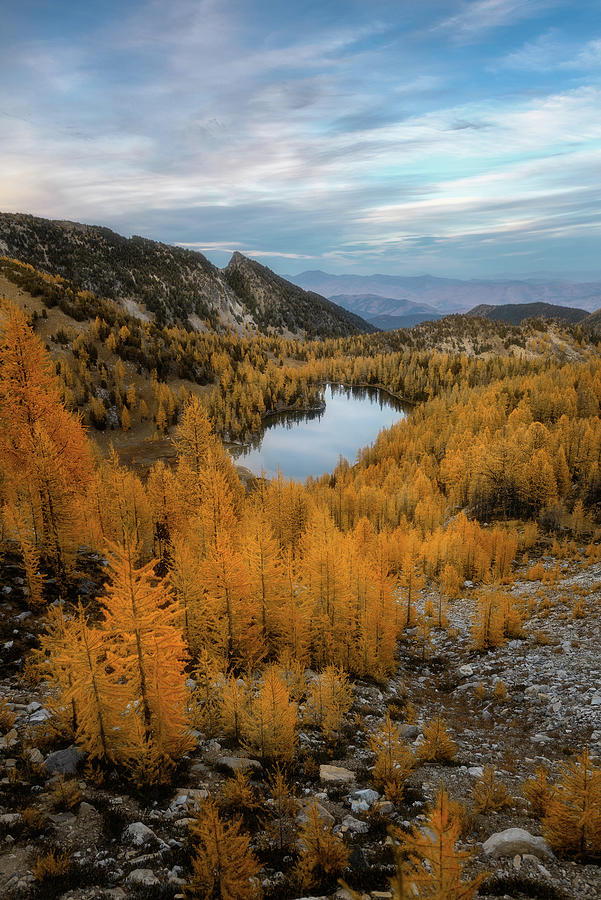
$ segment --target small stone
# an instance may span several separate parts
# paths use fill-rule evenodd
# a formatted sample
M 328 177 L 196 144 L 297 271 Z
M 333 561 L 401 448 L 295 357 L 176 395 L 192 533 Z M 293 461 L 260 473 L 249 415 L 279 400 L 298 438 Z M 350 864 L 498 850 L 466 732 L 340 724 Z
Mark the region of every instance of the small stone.
M 304 824 L 308 818 L 307 814 L 310 807 L 315 803 L 317 807 L 317 811 L 320 818 L 322 820 L 330 827 L 335 824 L 335 818 L 323 805 L 314 800 L 314 798 L 308 798 L 306 799 L 298 800 L 297 803 L 298 811 L 296 820 L 298 824 Z
M 151 869 L 135 869 L 127 876 L 127 882 L 134 885 L 149 887 L 153 887 L 160 884 L 159 880 Z
M 63 774 L 67 774 L 71 775 L 75 773 L 78 762 L 86 755 L 78 748 L 74 744 L 69 747 L 49 754 L 43 764 L 45 770 L 50 773 Z
M 532 835 L 527 831 L 521 828 L 509 828 L 502 832 L 494 833 L 483 843 L 483 849 L 486 854 L 495 858 L 527 854 L 531 854 L 540 858 L 551 858 L 553 854 L 544 838 Z
M 320 767 L 320 780 L 322 784 L 342 785 L 354 782 L 356 777 L 355 773 L 345 768 L 332 765 L 321 764 Z
M 465 664 L 459 667 L 459 674 L 463 677 L 472 677 L 474 673 L 473 667 L 469 664 Z
M 242 757 L 236 757 L 226 756 L 217 760 L 216 764 L 217 768 L 228 771 L 229 772 L 235 774 L 240 771 L 245 771 L 251 769 L 256 771 L 260 771 L 262 767 L 259 761 Z
M 359 820 L 347 814 L 342 821 L 342 826 L 346 828 L 351 834 L 366 834 L 369 830 L 369 825 L 365 822 Z
M 154 843 L 158 843 L 158 838 L 152 830 L 142 822 L 137 822 L 129 825 L 123 832 L 123 841 L 127 841 L 135 846 L 140 847 Z

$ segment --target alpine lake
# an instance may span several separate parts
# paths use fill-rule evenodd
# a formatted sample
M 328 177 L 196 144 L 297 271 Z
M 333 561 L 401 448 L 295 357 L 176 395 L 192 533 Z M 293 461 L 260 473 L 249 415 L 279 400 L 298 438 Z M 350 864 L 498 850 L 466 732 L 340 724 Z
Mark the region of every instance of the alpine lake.
M 303 482 L 308 476 L 318 477 L 335 469 L 341 456 L 352 464 L 356 461 L 358 451 L 374 442 L 379 432 L 405 418 L 409 409 L 386 392 L 374 387 L 349 387 L 329 383 L 323 390 L 324 409 L 276 413 L 265 418 L 263 435 L 249 445 L 229 445 L 230 452 L 237 465 L 246 468 L 255 475 L 274 477 L 279 472 L 283 475 Z

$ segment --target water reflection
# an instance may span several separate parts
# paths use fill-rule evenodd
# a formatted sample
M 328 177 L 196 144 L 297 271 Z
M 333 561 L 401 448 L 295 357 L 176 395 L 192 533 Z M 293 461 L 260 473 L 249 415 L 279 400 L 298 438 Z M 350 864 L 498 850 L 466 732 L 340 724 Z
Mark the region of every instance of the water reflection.
M 263 471 L 272 478 L 277 472 L 278 467 L 285 476 L 303 480 L 310 475 L 317 476 L 334 469 L 341 455 L 354 463 L 358 451 L 374 441 L 379 431 L 404 418 L 406 413 L 403 407 L 386 393 L 375 388 L 353 388 L 337 385 L 328 385 L 324 390 L 325 409 L 277 414 L 265 420 L 265 432 L 248 447 L 232 450 L 237 462 L 259 475 Z

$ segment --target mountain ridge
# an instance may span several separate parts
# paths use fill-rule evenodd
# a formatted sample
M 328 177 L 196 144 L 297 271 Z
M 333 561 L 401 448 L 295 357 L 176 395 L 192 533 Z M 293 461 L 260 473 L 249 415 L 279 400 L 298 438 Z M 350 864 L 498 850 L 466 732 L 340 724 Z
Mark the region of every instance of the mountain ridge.
M 466 315 L 474 317 L 482 317 L 497 321 L 502 321 L 511 324 L 519 324 L 525 319 L 534 317 L 551 318 L 574 324 L 584 321 L 590 316 L 588 310 L 539 302 L 538 303 L 489 305 L 481 304 L 468 311 Z
M 538 281 L 533 282 L 513 279 L 493 281 L 451 279 L 428 275 L 406 276 L 375 274 L 366 276 L 346 274 L 335 275 L 319 270 L 308 270 L 288 278 L 306 290 L 314 290 L 327 297 L 344 294 L 354 295 L 368 293 L 430 305 L 444 315 L 456 312 L 465 312 L 479 304 L 497 305 L 510 303 L 545 302 L 566 306 L 579 306 L 591 312 L 601 307 L 601 282 L 567 282 L 558 280 Z
M 330 299 L 344 308 L 360 316 L 382 330 L 395 330 L 399 328 L 410 328 L 424 321 L 431 321 L 441 318 L 442 314 L 428 304 L 412 302 L 406 299 L 399 299 L 384 297 L 380 295 L 368 293 L 369 294 L 343 294 L 333 295 Z
M 338 337 L 373 331 L 374 326 L 313 292 L 307 292 L 251 260 L 243 269 L 248 274 L 252 265 L 253 278 L 238 278 L 244 296 L 240 296 L 232 285 L 232 269 L 219 269 L 200 252 L 134 235 L 129 239 L 105 227 L 61 220 L 51 220 L 26 214 L 0 213 L 0 252 L 48 273 L 66 278 L 77 287 L 116 301 L 129 310 L 137 310 L 143 318 L 147 311 L 158 324 L 183 324 L 196 330 L 220 330 L 231 328 L 240 333 L 259 328 L 259 323 L 253 317 L 253 310 L 259 315 L 262 327 L 297 336 Z M 260 289 L 261 297 L 254 297 L 249 286 L 250 280 Z M 276 326 L 267 320 L 267 309 Z

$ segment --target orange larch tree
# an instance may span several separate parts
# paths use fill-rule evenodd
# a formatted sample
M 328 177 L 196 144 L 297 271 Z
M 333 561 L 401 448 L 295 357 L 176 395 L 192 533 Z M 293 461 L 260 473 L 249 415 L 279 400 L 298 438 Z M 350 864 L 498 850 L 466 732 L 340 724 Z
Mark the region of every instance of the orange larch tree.
M 80 421 L 66 409 L 52 361 L 39 338 L 32 331 L 24 314 L 13 304 L 3 301 L 0 310 L 0 468 L 6 493 L 4 500 L 17 506 L 21 520 L 27 524 L 31 542 L 56 574 L 61 582 L 65 580 L 70 559 L 79 542 L 85 520 L 85 492 L 92 475 L 92 460 L 89 446 Z

